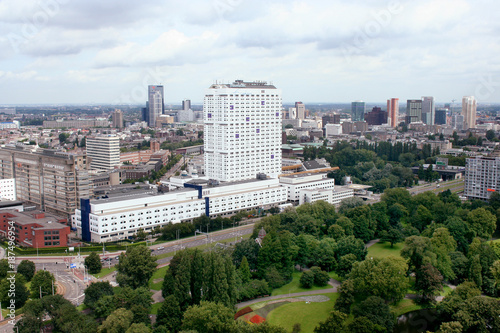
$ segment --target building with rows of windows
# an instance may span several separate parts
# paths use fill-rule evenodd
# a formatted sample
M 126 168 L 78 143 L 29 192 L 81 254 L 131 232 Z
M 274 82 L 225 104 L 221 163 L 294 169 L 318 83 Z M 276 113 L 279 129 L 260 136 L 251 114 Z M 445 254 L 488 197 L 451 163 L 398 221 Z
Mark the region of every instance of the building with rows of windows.
M 496 191 L 500 191 L 500 157 L 474 157 L 466 159 L 464 190 L 464 196 L 471 200 L 477 199 L 482 200 L 488 200 L 491 194 Z

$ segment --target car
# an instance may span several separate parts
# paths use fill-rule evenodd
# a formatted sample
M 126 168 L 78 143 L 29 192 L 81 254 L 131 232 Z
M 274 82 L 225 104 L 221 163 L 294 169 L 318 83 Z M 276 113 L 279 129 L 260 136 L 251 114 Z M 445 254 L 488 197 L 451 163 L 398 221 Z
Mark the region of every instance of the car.
M 158 247 L 157 250 L 161 250 L 165 248 L 162 246 L 160 247 Z
M 116 260 L 120 260 L 118 259 L 121 257 L 117 256 L 115 258 Z
M 154 252 L 155 249 L 152 249 L 151 247 L 150 251 L 153 252 Z

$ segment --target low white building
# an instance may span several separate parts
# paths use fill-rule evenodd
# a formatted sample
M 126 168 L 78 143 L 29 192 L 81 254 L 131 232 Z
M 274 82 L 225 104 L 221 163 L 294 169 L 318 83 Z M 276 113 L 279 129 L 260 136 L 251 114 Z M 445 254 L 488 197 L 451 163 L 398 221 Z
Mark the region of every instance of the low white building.
M 299 190 L 299 205 L 306 203 L 312 203 L 316 201 L 322 200 L 326 202 L 334 205 L 338 205 L 344 199 L 349 198 L 354 196 L 354 190 L 344 186 L 338 186 L 334 189 L 326 189 L 328 188 L 320 189 L 319 188 L 313 189 L 303 189 Z
M 0 200 L 9 200 L 13 201 L 16 200 L 16 185 L 14 177 L 9 179 L 0 179 Z
M 299 203 L 300 195 L 300 191 L 306 189 L 328 189 L 332 190 L 335 188 L 334 179 L 328 178 L 326 173 L 304 173 L 302 174 L 297 174 L 288 176 L 284 176 L 280 177 L 280 184 L 287 188 L 287 200 L 290 202 Z
M 278 179 L 250 180 L 219 184 L 213 181 L 212 185 L 197 182 L 193 184 L 185 183 L 186 188 L 162 194 L 144 194 L 96 200 L 82 200 L 81 209 L 75 211 L 72 221 L 72 227 L 77 229 L 77 233 L 84 241 L 101 242 L 114 241 L 132 236 L 140 229 L 149 231 L 156 227 L 171 223 L 190 221 L 204 214 L 208 216 L 226 216 L 242 210 L 250 210 L 256 208 L 262 208 L 266 209 L 285 203 L 287 199 L 286 187 L 280 186 Z
M 326 124 L 325 127 L 325 132 L 326 136 L 337 136 L 342 134 L 342 125 L 340 124 Z

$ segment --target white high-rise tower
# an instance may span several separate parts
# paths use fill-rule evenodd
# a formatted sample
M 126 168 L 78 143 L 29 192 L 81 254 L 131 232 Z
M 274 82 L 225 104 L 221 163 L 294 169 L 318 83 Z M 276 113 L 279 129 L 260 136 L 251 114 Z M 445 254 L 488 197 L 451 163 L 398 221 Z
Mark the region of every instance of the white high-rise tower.
M 474 97 L 475 96 L 464 96 L 462 100 L 462 114 L 464 118 L 464 129 L 475 128 L 476 126 L 476 101 Z
M 213 84 L 205 94 L 203 111 L 204 119 L 204 148 L 205 172 L 209 178 L 221 181 L 236 181 L 255 178 L 260 172 L 272 178 L 279 176 L 281 169 L 281 114 L 282 106 L 281 91 L 274 86 L 261 81 L 255 82 L 245 82 L 239 79 L 230 84 Z

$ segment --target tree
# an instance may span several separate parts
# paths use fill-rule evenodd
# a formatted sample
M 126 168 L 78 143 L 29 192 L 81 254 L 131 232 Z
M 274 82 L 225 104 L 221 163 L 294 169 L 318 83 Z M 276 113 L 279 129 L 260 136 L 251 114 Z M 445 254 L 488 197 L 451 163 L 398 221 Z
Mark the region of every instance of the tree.
M 189 330 L 208 333 L 236 332 L 235 331 L 234 311 L 220 303 L 203 301 L 198 305 L 194 305 L 188 308 L 184 314 L 182 322 L 182 330 Z
M 394 228 L 390 228 L 389 231 L 382 231 L 380 237 L 381 235 L 381 241 L 384 242 L 388 242 L 391 244 L 391 248 L 393 248 L 394 244 L 399 242 L 403 240 L 403 236 L 401 232 L 398 229 Z
M 440 302 L 439 302 L 437 307 L 439 315 L 443 321 L 449 321 L 454 320 L 453 317 L 462 307 L 465 301 L 474 297 L 482 295 L 480 291 L 477 286 L 474 282 L 465 282 L 461 284 Z
M 133 317 L 133 313 L 129 310 L 123 309 L 125 308 L 120 308 L 111 313 L 99 328 L 99 333 L 120 333 L 125 332 L 131 326 Z
M 313 286 L 314 282 L 314 273 L 310 270 L 306 270 L 308 271 L 304 271 L 301 276 L 299 281 L 302 287 L 305 288 L 310 288 Z
M 99 255 L 95 252 L 93 252 L 85 258 L 84 263 L 85 265 L 88 269 L 91 274 L 96 274 L 100 272 L 102 268 L 102 264 Z
M 59 136 L 60 145 L 61 144 L 67 143 L 66 142 L 70 135 L 67 133 L 60 133 Z
M 314 282 L 315 285 L 318 286 L 326 286 L 328 283 L 330 279 L 330 278 L 327 272 L 321 270 L 321 268 L 316 266 L 312 266 L 310 270 L 313 272 Z
M 133 323 L 127 330 L 125 333 L 151 333 L 151 329 L 148 327 L 147 327 L 145 323 Z
M 471 211 L 467 216 L 467 222 L 471 230 L 475 231 L 478 236 L 487 239 L 489 239 L 495 230 L 496 228 L 496 217 L 490 212 L 484 208 L 478 208 Z
M 335 252 L 336 259 L 339 260 L 339 258 L 347 254 L 354 254 L 359 262 L 365 259 L 367 252 L 365 245 L 361 239 L 357 239 L 353 236 L 349 236 L 341 239 L 337 242 L 337 248 Z
M 419 205 L 416 210 L 414 214 L 409 219 L 412 226 L 416 228 L 420 231 L 424 230 L 432 221 L 433 220 L 433 216 L 431 212 L 425 206 L 421 205 Z
M 345 330 L 345 332 L 354 333 L 382 333 L 385 331 L 384 327 L 374 323 L 367 318 L 363 316 L 354 319 L 353 321 L 346 325 Z
M 394 327 L 395 317 L 391 311 L 389 306 L 382 298 L 375 296 L 370 296 L 365 300 L 353 307 L 353 313 L 355 317 L 363 316 L 369 319 L 372 323 L 377 324 L 386 328 L 387 332 L 392 332 Z
M 30 289 L 32 298 L 40 298 L 40 293 L 42 296 L 47 295 L 51 295 L 53 290 L 56 291 L 56 286 L 54 285 L 55 281 L 55 277 L 49 272 L 44 270 L 40 270 L 36 272 L 31 281 L 31 285 Z
M 340 275 L 339 276 L 343 277 L 347 277 L 351 270 L 354 263 L 358 261 L 357 257 L 353 254 L 351 253 L 343 256 L 339 258 L 338 263 L 335 269 L 335 272 Z
M 117 309 L 115 301 L 115 298 L 112 296 L 103 296 L 97 300 L 94 304 L 94 315 L 98 318 L 104 318 L 108 317 L 111 313 Z
M 168 330 L 172 332 L 176 332 L 180 330 L 181 325 L 182 313 L 179 303 L 173 294 L 164 299 L 165 300 L 158 311 L 156 321 L 156 326 L 164 326 Z
M 242 283 L 247 283 L 250 281 L 251 275 L 251 274 L 247 258 L 244 256 L 241 262 L 240 266 L 238 270 L 241 278 Z
M 419 268 L 416 273 L 416 278 L 415 287 L 424 300 L 434 300 L 434 296 L 443 289 L 442 284 L 443 277 L 438 270 L 429 263 L 428 263 Z
M 113 288 L 107 280 L 106 282 L 96 282 L 92 283 L 85 289 L 85 293 L 84 304 L 91 308 L 94 308 L 96 302 L 102 297 L 108 295 L 114 295 Z
M 364 200 L 358 197 L 350 197 L 352 198 L 347 198 L 342 200 L 339 206 L 338 211 L 340 214 L 344 214 L 351 209 L 365 205 Z
M 459 311 L 453 316 L 455 320 L 459 321 L 462 326 L 464 332 L 500 332 L 500 303 L 498 300 L 477 296 L 463 302 Z
M 463 331 L 463 326 L 457 321 L 451 321 L 453 322 L 448 322 L 442 323 L 438 331 L 440 333 L 462 333 Z
M 34 275 L 36 270 L 34 262 L 33 262 L 29 260 L 22 260 L 20 264 L 18 265 L 17 269 L 17 273 L 22 274 L 28 282 L 32 279 Z
M 408 267 L 404 259 L 390 256 L 385 258 L 370 258 L 360 262 L 356 262 L 353 266 L 349 278 L 353 283 L 355 292 L 360 295 L 371 296 L 378 296 L 387 301 L 397 302 L 404 297 L 409 285 L 409 280 L 406 274 Z
M 116 278 L 120 286 L 130 286 L 135 289 L 141 286 L 148 287 L 149 280 L 156 269 L 157 264 L 155 259 L 151 254 L 150 249 L 143 245 L 133 247 L 128 247 L 126 254 L 121 253 L 117 269 L 118 273 Z
M 426 237 L 416 236 L 411 236 L 406 238 L 404 247 L 401 251 L 401 256 L 408 260 L 409 272 L 414 272 L 424 264 L 424 260 L 426 262 L 435 263 L 436 259 L 436 254 L 432 250 L 432 245 L 430 239 Z
M 493 130 L 487 130 L 486 133 L 486 138 L 490 141 L 494 140 L 492 139 L 495 138 L 495 131 Z
M 389 207 L 396 203 L 400 204 L 404 207 L 411 207 L 412 203 L 412 198 L 410 192 L 405 189 L 401 188 L 395 188 L 393 189 L 389 189 L 385 190 L 381 198 L 381 201 L 386 202 L 388 208 Z
M 10 269 L 9 264 L 7 259 L 1 259 L 0 262 L 0 279 L 3 279 L 7 277 L 7 272 L 11 270 Z
M 202 299 L 207 301 L 220 303 L 226 306 L 233 306 L 236 302 L 236 292 L 235 269 L 228 255 L 214 251 L 210 251 L 205 256 L 205 265 L 203 287 L 203 294 Z
M 0 300 L 4 306 L 3 308 L 5 308 L 11 304 L 12 298 L 15 302 L 14 304 L 16 309 L 24 306 L 29 297 L 29 292 L 25 285 L 26 281 L 23 274 L 12 274 L 5 279 L 1 280 L 0 285 Z M 14 286 L 13 290 L 11 290 L 11 285 L 12 281 Z
M 346 319 L 347 319 L 347 315 L 341 312 L 335 310 L 331 312 L 329 316 L 324 322 L 320 322 L 318 326 L 314 329 L 314 333 L 325 333 L 340 332 L 343 330 L 343 326 Z

